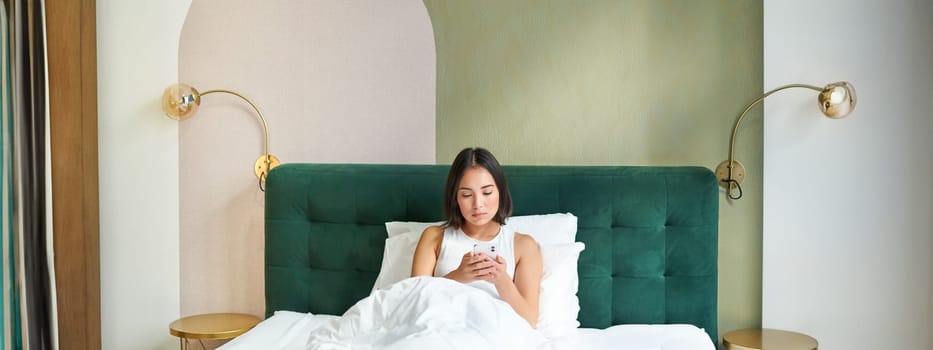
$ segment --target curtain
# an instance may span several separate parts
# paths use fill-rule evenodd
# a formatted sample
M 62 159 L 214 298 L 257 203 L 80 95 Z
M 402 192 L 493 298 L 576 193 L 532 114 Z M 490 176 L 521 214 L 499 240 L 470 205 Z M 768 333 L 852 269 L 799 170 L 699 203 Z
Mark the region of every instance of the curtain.
M 40 0 L 4 0 L 2 14 L 2 119 L 0 127 L 2 146 L 2 175 L 0 214 L 2 218 L 2 254 L 3 326 L 2 343 L 3 349 L 23 349 L 34 350 L 55 349 L 54 341 L 57 337 L 53 332 L 54 312 L 52 301 L 53 276 L 50 271 L 50 212 L 47 200 L 47 149 L 46 131 L 48 119 L 47 110 L 44 2 Z
M 9 30 L 10 26 L 6 3 L 0 10 L 0 99 L 2 103 L 0 126 L 0 144 L 2 144 L 2 153 L 0 153 L 0 172 L 2 200 L 0 198 L 0 216 L 2 216 L 2 228 L 0 228 L 0 246 L 2 250 L 2 267 L 0 283 L 2 290 L 2 303 L 0 307 L 2 314 L 3 332 L 0 336 L 0 345 L 4 349 L 22 349 L 21 327 L 20 320 L 18 288 L 15 267 L 12 213 L 12 163 L 12 112 L 10 66 L 10 43 Z

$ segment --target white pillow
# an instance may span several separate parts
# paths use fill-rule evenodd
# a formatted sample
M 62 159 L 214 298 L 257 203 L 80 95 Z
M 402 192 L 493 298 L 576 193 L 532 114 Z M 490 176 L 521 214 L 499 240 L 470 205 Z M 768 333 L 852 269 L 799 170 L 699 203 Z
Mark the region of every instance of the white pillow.
M 444 221 L 431 223 L 417 222 L 406 222 L 394 221 L 385 223 L 389 239 L 390 238 L 403 234 L 416 231 L 420 239 L 420 235 L 428 226 L 439 226 L 444 224 Z
M 519 216 L 507 218 L 506 223 L 513 231 L 531 235 L 540 244 L 574 243 L 577 230 L 577 217 L 570 213 L 558 213 L 554 214 Z M 409 232 L 423 232 L 428 226 L 442 225 L 443 222 L 428 223 L 420 222 L 402 222 L 397 221 L 385 223 L 389 238 Z
M 442 225 L 443 222 L 430 223 L 416 222 L 400 222 L 397 221 L 385 223 L 389 239 L 386 239 L 383 258 L 381 268 L 373 287 L 373 292 L 410 277 L 413 261 L 413 254 L 422 233 L 427 227 L 432 226 Z
M 577 264 L 579 255 L 585 248 L 584 243 L 580 242 L 566 244 L 541 244 L 540 248 L 542 256 L 543 270 L 539 298 L 539 314 L 537 328 L 545 337 L 552 339 L 568 335 L 581 325 L 577 319 L 580 308 L 577 293 L 579 284 Z
M 540 244 L 549 244 L 572 243 L 576 241 L 577 226 L 578 222 L 577 217 L 570 213 L 560 213 L 556 214 L 536 215 L 510 217 L 506 221 L 506 225 L 513 229 L 513 231 L 531 235 Z
M 422 231 L 414 231 L 403 234 L 397 234 L 396 236 L 386 239 L 384 254 L 380 271 L 372 290 L 374 292 L 379 289 L 383 289 L 397 282 L 410 277 L 412 268 L 414 251 L 420 238 Z

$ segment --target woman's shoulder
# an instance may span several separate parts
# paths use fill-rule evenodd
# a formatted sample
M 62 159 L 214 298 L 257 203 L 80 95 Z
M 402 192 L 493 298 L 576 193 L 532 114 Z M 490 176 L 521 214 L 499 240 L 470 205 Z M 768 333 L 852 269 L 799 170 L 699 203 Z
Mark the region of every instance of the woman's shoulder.
M 521 249 L 529 249 L 538 250 L 538 245 L 535 239 L 531 235 L 518 232 L 514 232 L 515 237 L 514 240 L 516 248 Z
M 516 263 L 519 264 L 524 265 L 528 262 L 537 262 L 532 264 L 532 266 L 541 264 L 541 256 L 540 249 L 535 239 L 531 235 L 515 232 L 514 245 L 513 249 L 515 253 Z
M 430 226 L 425 229 L 421 234 L 422 240 L 427 239 L 432 240 L 436 239 L 440 239 L 443 235 L 445 231 L 445 227 L 440 225 L 433 225 L 435 226 Z
M 429 226 L 424 230 L 424 234 L 429 232 L 434 233 L 442 233 L 445 231 L 445 227 L 442 225 L 431 225 L 433 226 Z

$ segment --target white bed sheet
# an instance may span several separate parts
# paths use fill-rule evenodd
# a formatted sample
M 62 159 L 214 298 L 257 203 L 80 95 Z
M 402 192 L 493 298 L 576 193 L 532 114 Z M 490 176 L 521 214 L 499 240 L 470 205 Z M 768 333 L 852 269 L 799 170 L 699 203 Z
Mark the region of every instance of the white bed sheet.
M 672 325 L 618 325 L 603 330 L 582 328 L 574 335 L 554 340 L 551 344 L 553 349 L 581 349 L 648 350 L 716 350 L 705 331 L 692 325 L 674 324 Z M 307 339 L 312 331 L 337 316 L 304 314 L 288 311 L 276 311 L 274 315 L 259 324 L 248 332 L 222 346 L 217 350 L 305 350 Z

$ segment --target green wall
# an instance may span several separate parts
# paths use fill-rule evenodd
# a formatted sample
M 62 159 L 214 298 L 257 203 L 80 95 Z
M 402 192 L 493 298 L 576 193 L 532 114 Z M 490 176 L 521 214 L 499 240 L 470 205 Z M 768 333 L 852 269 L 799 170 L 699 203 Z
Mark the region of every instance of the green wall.
M 486 146 L 505 164 L 602 165 L 698 165 L 713 168 L 727 157 L 731 127 L 743 107 L 762 93 L 762 3 L 758 1 L 671 0 L 543 1 L 469 1 L 425 0 L 434 30 L 437 52 L 437 163 L 449 163 L 460 149 L 470 146 Z M 721 200 L 720 233 L 719 329 L 723 332 L 740 327 L 760 326 L 761 313 L 761 112 L 759 108 L 743 122 L 735 156 L 749 169 L 741 201 Z

